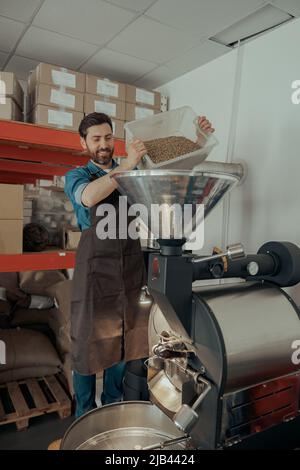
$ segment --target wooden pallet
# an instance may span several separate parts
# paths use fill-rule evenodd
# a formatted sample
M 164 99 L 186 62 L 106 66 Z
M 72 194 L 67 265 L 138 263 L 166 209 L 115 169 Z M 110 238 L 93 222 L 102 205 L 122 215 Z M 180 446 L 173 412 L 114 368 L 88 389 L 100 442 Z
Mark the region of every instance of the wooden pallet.
M 71 413 L 71 399 L 62 386 L 65 382 L 64 377 L 60 374 L 43 377 L 16 381 L 3 384 L 0 385 L 0 425 L 15 423 L 18 430 L 23 430 L 27 428 L 29 423 L 29 419 L 36 416 L 42 415 L 46 413 L 57 412 L 61 419 L 68 417 Z M 1 400 L 4 391 L 8 400 Z

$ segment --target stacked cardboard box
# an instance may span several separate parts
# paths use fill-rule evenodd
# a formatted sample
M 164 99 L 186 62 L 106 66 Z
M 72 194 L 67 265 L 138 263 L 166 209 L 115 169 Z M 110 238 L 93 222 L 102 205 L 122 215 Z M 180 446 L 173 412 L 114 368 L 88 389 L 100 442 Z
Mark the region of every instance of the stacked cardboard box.
M 102 112 L 109 115 L 112 119 L 113 123 L 115 137 L 123 139 L 125 137 L 124 132 L 124 123 L 130 121 L 136 120 L 161 112 L 161 105 L 166 111 L 166 102 L 164 97 L 163 104 L 160 93 L 139 88 L 108 79 L 100 76 L 99 77 L 87 74 L 86 77 L 86 92 L 84 100 L 84 111 L 86 115 L 93 112 Z
M 161 107 L 160 105 L 161 112 L 167 112 L 168 110 L 168 97 L 165 95 L 161 95 Z
M 34 71 L 29 75 L 27 105 L 29 110 L 28 117 L 28 121 L 45 126 L 77 131 L 81 120 L 83 117 L 84 93 L 85 89 L 85 74 L 71 70 L 48 64 L 40 63 Z
M 21 185 L 0 184 L 0 254 L 18 254 L 22 253 L 23 243 L 23 186 Z
M 0 119 L 23 121 L 23 106 L 24 94 L 20 84 L 13 73 L 7 72 L 0 72 Z
M 86 92 L 84 102 L 84 110 L 85 114 L 89 114 L 93 112 L 101 112 L 107 114 L 111 117 L 113 125 L 114 134 L 116 138 L 123 139 L 124 135 L 125 107 L 125 84 L 110 80 L 100 76 L 99 77 L 87 74 L 86 77 Z
M 72 229 L 65 227 L 63 230 L 62 244 L 61 248 L 65 250 L 76 250 L 78 247 L 80 240 L 81 236 L 81 232 L 77 229 Z
M 112 80 L 104 77 L 81 73 L 49 64 L 40 63 L 36 69 L 30 74 L 28 82 L 28 95 L 27 99 L 28 121 L 36 123 L 41 125 L 67 129 L 77 131 L 81 120 L 83 116 L 95 112 L 102 112 L 109 115 L 112 119 L 115 138 L 124 139 L 124 122 L 135 120 L 158 113 L 166 109 L 165 97 L 161 97 L 160 93 L 139 88 Z
M 136 120 L 144 118 L 161 112 L 161 94 L 157 92 L 143 89 L 130 85 L 126 85 L 126 120 L 127 122 Z
M 28 199 L 24 197 L 23 208 L 23 226 L 32 222 L 32 209 L 33 203 L 32 199 Z

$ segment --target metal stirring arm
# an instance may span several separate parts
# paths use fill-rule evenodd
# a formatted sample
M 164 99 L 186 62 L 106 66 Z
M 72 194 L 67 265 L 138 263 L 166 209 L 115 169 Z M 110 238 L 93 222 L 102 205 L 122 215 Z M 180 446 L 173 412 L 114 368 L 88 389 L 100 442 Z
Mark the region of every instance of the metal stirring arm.
M 163 449 L 172 445 L 175 445 L 182 442 L 187 441 L 191 439 L 191 437 L 187 435 L 177 438 L 171 439 L 144 447 L 139 450 L 146 450 Z

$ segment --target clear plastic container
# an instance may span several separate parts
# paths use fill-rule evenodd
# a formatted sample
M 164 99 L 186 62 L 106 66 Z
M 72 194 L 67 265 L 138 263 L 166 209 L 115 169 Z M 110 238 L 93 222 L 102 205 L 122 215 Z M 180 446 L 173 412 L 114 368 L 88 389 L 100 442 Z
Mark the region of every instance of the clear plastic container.
M 148 155 L 145 155 L 138 166 L 141 169 L 153 169 L 157 168 L 172 169 L 181 169 L 190 170 L 205 160 L 212 150 L 218 143 L 217 139 L 213 135 L 205 133 L 199 128 L 197 120 L 198 117 L 191 107 L 186 106 L 125 124 L 126 142 L 126 147 L 135 139 L 139 139 L 143 141 L 174 136 L 182 136 L 196 143 L 200 135 L 204 137 L 201 149 L 183 155 L 167 161 L 155 164 Z

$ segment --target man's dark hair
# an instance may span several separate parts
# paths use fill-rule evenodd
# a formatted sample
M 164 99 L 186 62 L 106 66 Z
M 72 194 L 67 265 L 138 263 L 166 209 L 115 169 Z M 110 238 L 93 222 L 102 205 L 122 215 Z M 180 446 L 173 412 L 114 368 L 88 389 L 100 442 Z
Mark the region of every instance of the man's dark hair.
M 96 125 L 100 125 L 105 123 L 109 124 L 113 132 L 113 128 L 111 118 L 107 115 L 103 113 L 99 113 L 95 112 L 87 115 L 83 118 L 80 124 L 79 129 L 79 133 L 82 138 L 86 139 L 87 135 L 88 129 L 89 128 Z

